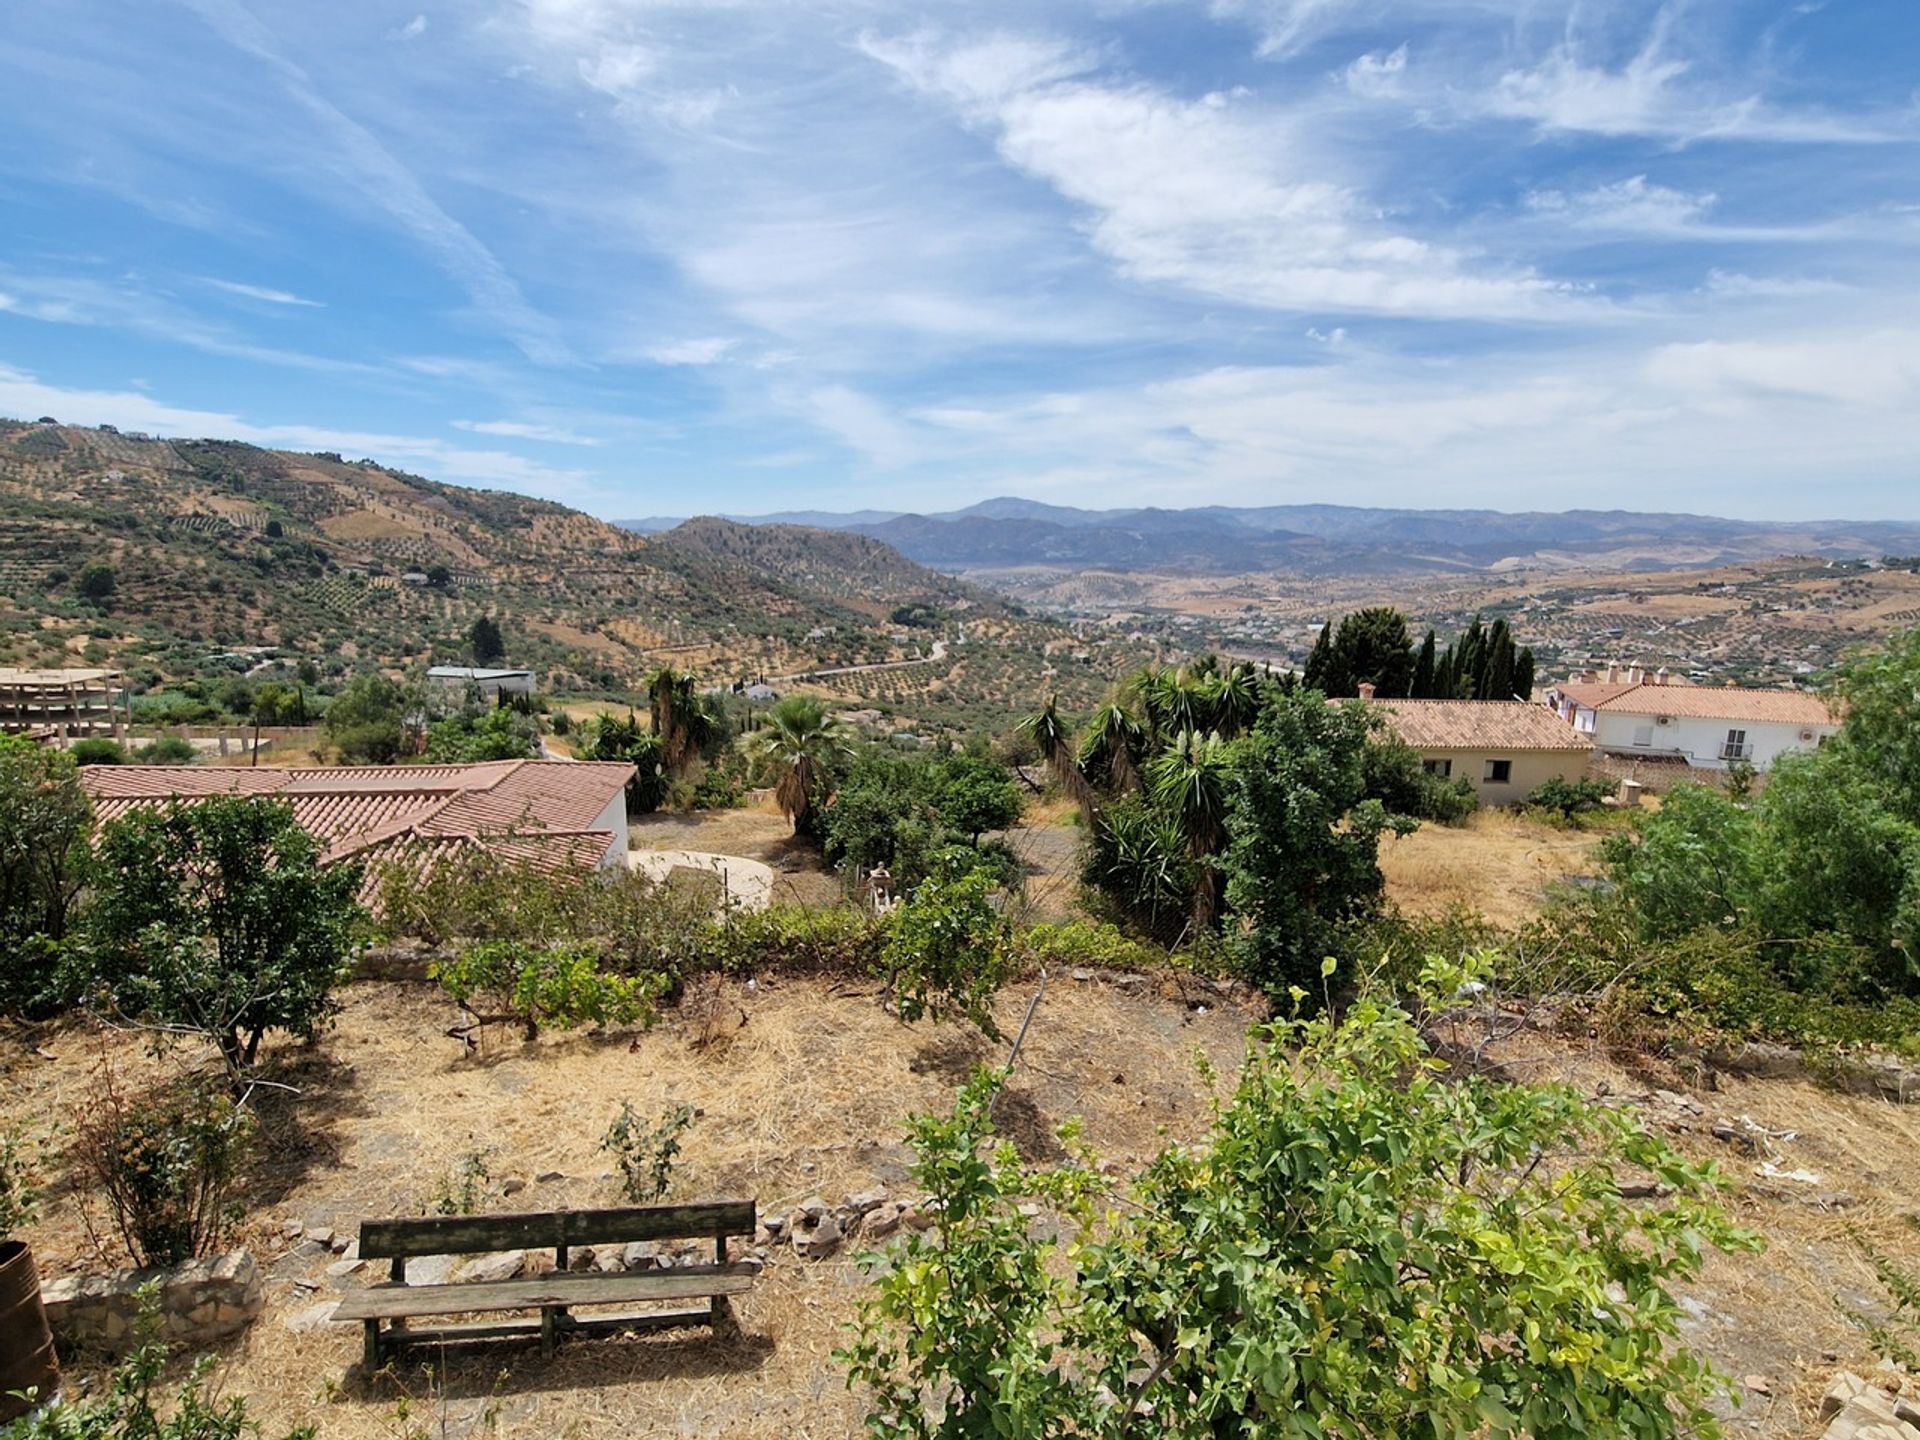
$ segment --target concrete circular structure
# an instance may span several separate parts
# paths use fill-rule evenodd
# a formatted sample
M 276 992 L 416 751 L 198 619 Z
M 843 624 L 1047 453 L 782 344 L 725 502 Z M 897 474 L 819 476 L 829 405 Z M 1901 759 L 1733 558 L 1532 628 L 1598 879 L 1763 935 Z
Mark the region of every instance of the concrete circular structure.
M 740 910 L 755 911 L 766 909 L 772 900 L 774 878 L 772 868 L 763 862 L 736 856 L 681 850 L 629 850 L 625 853 L 628 868 L 645 874 L 654 881 L 665 881 L 676 869 L 715 875 L 720 879 L 728 900 Z

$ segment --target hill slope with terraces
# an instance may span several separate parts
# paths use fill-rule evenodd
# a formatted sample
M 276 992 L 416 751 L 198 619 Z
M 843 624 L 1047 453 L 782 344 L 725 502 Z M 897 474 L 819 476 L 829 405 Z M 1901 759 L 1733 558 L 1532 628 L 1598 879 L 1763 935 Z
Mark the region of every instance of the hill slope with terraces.
M 997 699 L 1011 679 L 1035 683 L 1047 654 L 1076 644 L 1063 627 L 1029 619 L 991 593 L 931 572 L 870 538 L 780 526 L 761 535 L 723 521 L 697 521 L 665 535 L 639 535 L 548 500 L 448 485 L 375 464 L 215 440 L 161 440 L 70 426 L 0 422 L 0 664 L 111 664 L 164 676 L 186 673 L 211 655 L 266 646 L 337 670 L 362 662 L 393 668 L 463 658 L 465 630 L 484 612 L 501 618 L 515 663 L 538 667 L 558 689 L 622 691 L 665 662 L 720 682 L 915 659 L 931 645 L 924 630 L 905 637 L 888 617 L 905 605 L 943 625 L 964 616 L 974 630 L 972 655 L 888 676 L 887 699 L 943 712 Z M 80 592 L 84 572 L 102 564 L 113 570 L 113 594 L 92 601 Z

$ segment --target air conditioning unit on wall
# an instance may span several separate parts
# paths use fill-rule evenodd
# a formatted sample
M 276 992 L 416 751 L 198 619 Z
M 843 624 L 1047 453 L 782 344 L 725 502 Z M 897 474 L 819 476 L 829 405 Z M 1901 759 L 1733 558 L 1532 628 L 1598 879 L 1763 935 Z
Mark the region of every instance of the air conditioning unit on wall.
M 1656 718 L 1656 723 L 1661 726 L 1666 726 L 1672 724 L 1672 716 L 1662 715 Z
M 1798 733 L 1800 742 L 1812 742 L 1815 738 L 1815 733 L 1811 730 L 1804 730 Z

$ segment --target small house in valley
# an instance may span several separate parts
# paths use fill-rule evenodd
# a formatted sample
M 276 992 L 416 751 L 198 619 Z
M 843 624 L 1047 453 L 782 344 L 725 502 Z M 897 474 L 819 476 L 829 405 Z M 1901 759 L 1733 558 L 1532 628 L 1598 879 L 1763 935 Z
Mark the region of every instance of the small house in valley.
M 486 701 L 496 702 L 501 695 L 531 695 L 535 687 L 535 678 L 532 670 L 443 665 L 430 667 L 427 673 L 429 683 L 440 688 L 462 693 L 476 689 Z
M 1723 770 L 1740 761 L 1765 772 L 1783 754 L 1814 749 L 1840 730 L 1840 719 L 1820 697 L 1808 691 L 1695 685 L 1637 669 L 1610 669 L 1597 676 L 1583 677 L 1550 687 L 1546 699 L 1566 724 L 1608 755 L 1679 762 L 1696 769 Z
M 1548 707 L 1524 701 L 1482 701 L 1439 699 L 1373 700 L 1398 738 L 1419 753 L 1424 770 L 1445 780 L 1465 780 L 1476 792 L 1482 805 L 1499 806 L 1521 803 L 1536 788 L 1550 779 L 1578 779 L 1586 773 L 1593 755 L 1593 740 L 1570 729 Z M 1362 699 L 1371 699 L 1369 686 L 1362 686 Z
M 239 795 L 286 801 L 298 823 L 322 842 L 325 863 L 403 858 L 430 865 L 476 847 L 513 862 L 551 871 L 590 871 L 624 865 L 628 842 L 625 787 L 636 771 L 631 763 L 510 760 L 461 765 L 408 765 L 344 768 L 301 767 L 215 768 L 152 765 L 90 766 L 80 772 L 98 821 L 107 822 L 136 809 L 197 804 L 218 796 Z

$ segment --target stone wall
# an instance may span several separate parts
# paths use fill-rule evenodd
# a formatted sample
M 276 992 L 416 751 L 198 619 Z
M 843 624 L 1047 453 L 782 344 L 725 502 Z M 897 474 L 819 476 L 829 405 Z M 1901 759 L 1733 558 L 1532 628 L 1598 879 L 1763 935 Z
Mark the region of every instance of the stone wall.
M 135 1348 L 142 1342 L 140 1291 L 153 1287 L 159 1338 L 175 1348 L 200 1348 L 243 1331 L 261 1311 L 265 1283 L 250 1253 L 241 1249 L 222 1255 L 197 1259 L 167 1269 L 121 1270 L 108 1274 L 61 1278 L 44 1283 L 42 1293 L 48 1321 L 62 1356 L 80 1349 L 117 1357 Z

